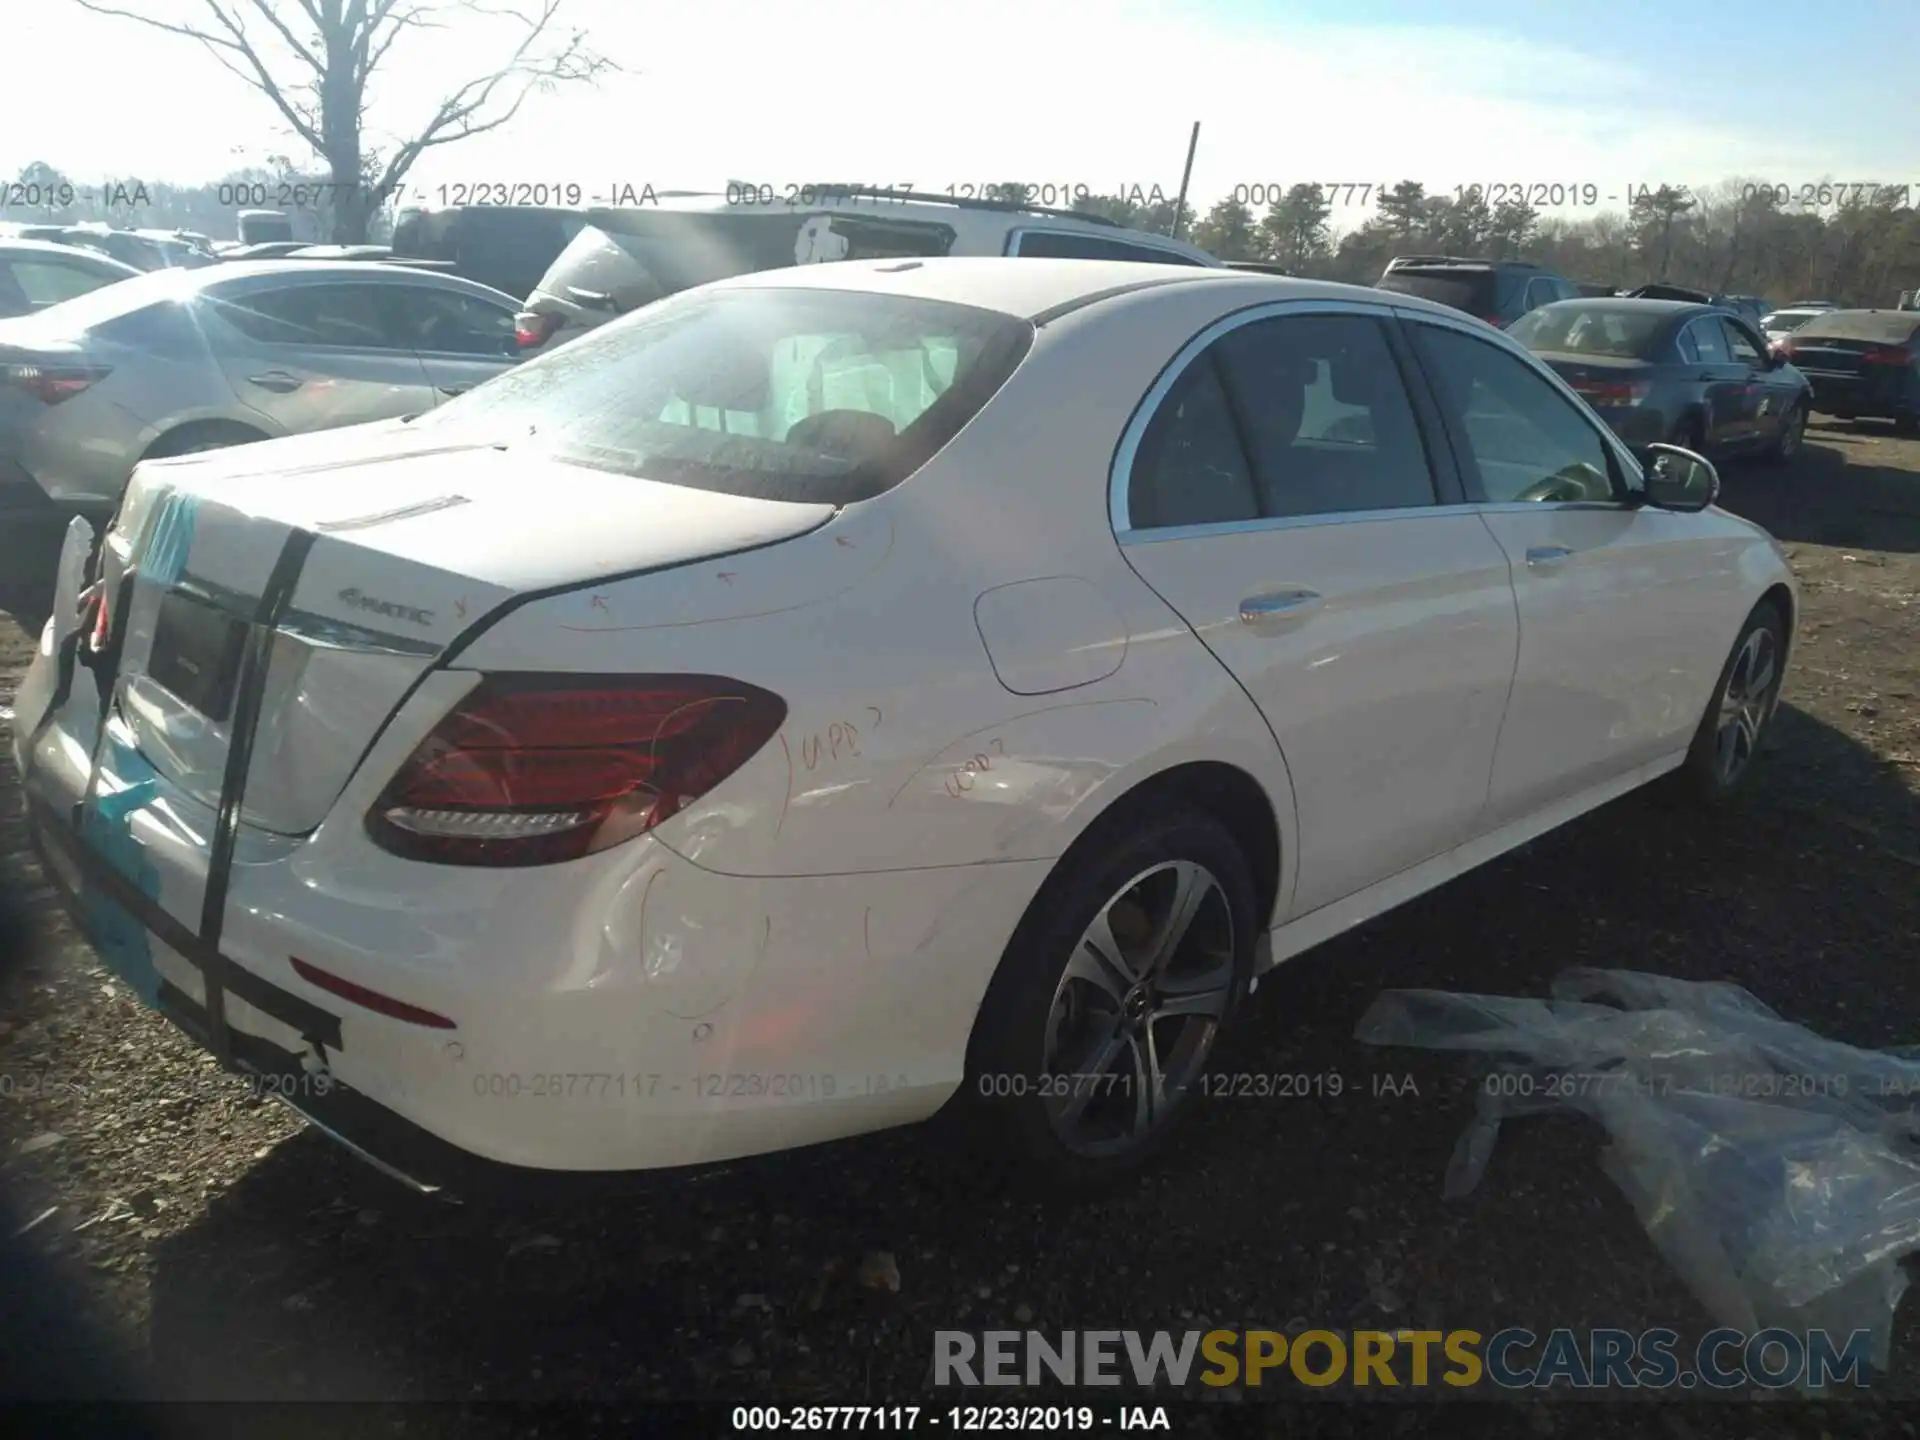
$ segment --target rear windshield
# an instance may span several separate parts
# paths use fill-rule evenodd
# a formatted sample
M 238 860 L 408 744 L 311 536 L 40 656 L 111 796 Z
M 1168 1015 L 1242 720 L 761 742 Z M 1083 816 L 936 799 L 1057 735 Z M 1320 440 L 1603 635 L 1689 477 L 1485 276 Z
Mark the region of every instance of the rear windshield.
M 1034 328 L 1023 319 L 966 306 L 861 292 L 754 289 L 688 295 L 653 306 L 514 369 L 412 422 L 422 430 L 469 432 L 473 441 L 526 449 L 594 469 L 745 496 L 844 505 L 882 493 L 925 464 L 990 399 L 1030 349 Z
M 851 215 L 634 210 L 596 213 L 539 287 L 563 299 L 565 288 L 613 297 L 623 313 L 658 298 L 720 279 L 825 260 L 897 258 L 946 255 L 956 238 L 952 228 L 941 224 L 894 220 L 882 215 Z
M 1796 337 L 1807 340 L 1824 339 L 1847 340 L 1901 346 L 1912 339 L 1920 323 L 1914 312 L 1862 311 L 1828 311 L 1819 313 L 1795 331 Z
M 1407 294 L 1475 313 L 1483 313 L 1493 308 L 1495 276 L 1491 270 L 1438 272 L 1404 269 L 1387 273 L 1378 283 L 1377 288 L 1397 293 Z
M 1607 357 L 1649 359 L 1674 321 L 1671 314 L 1574 303 L 1555 304 L 1534 310 L 1509 327 L 1509 335 L 1534 352 L 1585 354 Z

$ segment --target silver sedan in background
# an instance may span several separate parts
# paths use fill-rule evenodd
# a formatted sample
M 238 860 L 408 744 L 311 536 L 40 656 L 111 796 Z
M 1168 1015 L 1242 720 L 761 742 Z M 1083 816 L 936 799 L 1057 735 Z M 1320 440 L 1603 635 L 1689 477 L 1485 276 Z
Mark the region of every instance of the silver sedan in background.
M 296 260 L 150 272 L 0 325 L 0 510 L 47 506 L 83 511 L 114 506 L 138 461 L 421 413 L 518 363 L 514 298 L 470 281 L 398 267 Z
M 109 284 L 136 277 L 143 272 L 91 249 L 31 240 L 0 240 L 0 319 L 36 313 Z

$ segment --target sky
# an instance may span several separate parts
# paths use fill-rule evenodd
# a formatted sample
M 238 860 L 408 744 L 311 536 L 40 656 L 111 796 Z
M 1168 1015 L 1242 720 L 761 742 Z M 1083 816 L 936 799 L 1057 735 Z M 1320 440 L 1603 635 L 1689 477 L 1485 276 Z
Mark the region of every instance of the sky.
M 1909 185 L 1920 203 L 1920 4 L 1913 0 L 1717 0 L 1713 6 L 1614 0 L 1593 6 L 1520 0 L 1055 0 L 567 0 L 561 17 L 623 68 L 597 85 L 534 96 L 507 129 L 429 153 L 413 170 L 407 200 L 433 202 L 443 185 L 577 183 L 589 199 L 645 188 L 718 189 L 729 181 L 905 184 L 934 191 L 1017 179 L 1066 199 L 1075 189 L 1177 193 L 1192 122 L 1202 123 L 1190 192 L 1201 208 L 1224 195 L 1307 181 L 1342 185 L 1336 227 L 1364 219 L 1368 188 L 1412 177 L 1438 193 L 1471 183 L 1573 186 L 1582 203 L 1542 209 L 1571 216 L 1623 206 L 1628 187 L 1751 179 L 1796 187 L 1823 181 Z M 0 91 L 0 176 L 42 159 L 77 179 L 206 180 L 272 152 L 304 154 L 271 106 L 191 42 L 83 11 L 71 0 L 36 0 L 8 18 L 16 58 Z M 376 81 L 368 128 L 375 140 L 405 137 L 450 89 L 491 67 L 513 42 L 503 22 L 467 15 L 395 45 Z M 118 0 L 156 18 L 195 14 L 202 0 Z

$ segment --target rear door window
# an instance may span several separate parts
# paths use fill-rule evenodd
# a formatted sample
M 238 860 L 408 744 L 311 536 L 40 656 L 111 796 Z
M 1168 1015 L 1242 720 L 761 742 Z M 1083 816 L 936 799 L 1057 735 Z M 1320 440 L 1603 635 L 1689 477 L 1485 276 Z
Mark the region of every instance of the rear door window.
M 1260 320 L 1235 329 L 1216 342 L 1219 363 L 1251 452 L 1261 514 L 1270 518 L 1337 514 L 1435 505 L 1437 496 L 1421 435 L 1393 352 L 1377 319 L 1355 315 L 1317 315 Z

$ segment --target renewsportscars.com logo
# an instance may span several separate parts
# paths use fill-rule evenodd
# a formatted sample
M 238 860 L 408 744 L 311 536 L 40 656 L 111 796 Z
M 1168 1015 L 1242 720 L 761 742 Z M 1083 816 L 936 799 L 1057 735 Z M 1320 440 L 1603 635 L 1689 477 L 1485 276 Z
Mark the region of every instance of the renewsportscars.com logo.
M 1821 1390 L 1872 1384 L 1872 1334 L 1860 1329 L 1839 1340 L 1827 1331 L 1713 1329 L 1688 1349 L 1676 1330 L 1554 1329 L 1542 1335 L 1516 1326 L 1487 1334 L 1470 1330 L 1339 1331 L 1318 1329 L 1292 1335 L 1273 1330 L 1151 1331 L 936 1331 L 933 1380 L 937 1386 L 1121 1386 L 1182 1388 L 1194 1380 L 1211 1387 L 1279 1385 L 1420 1389 L 1437 1388 L 1734 1390 L 1744 1388 Z

